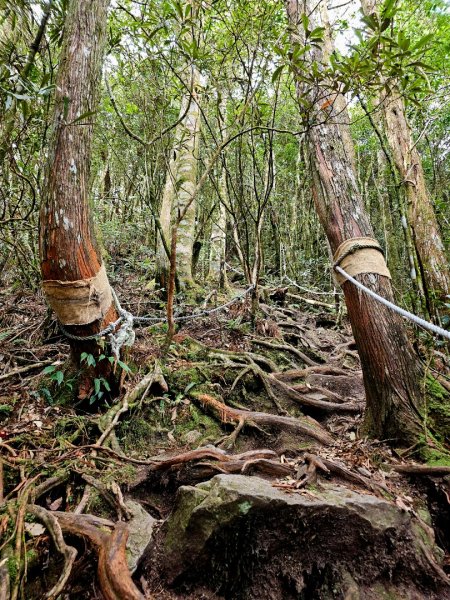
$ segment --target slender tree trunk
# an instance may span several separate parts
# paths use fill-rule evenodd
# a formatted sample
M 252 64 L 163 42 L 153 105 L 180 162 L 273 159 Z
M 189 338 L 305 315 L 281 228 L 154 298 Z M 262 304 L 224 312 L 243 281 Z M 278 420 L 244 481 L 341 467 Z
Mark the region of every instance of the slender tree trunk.
M 29 50 L 26 61 L 20 72 L 20 80 L 24 80 L 27 78 L 41 44 L 51 12 L 52 0 L 50 0 L 45 5 L 38 30 Z M 14 128 L 17 105 L 17 100 L 13 98 L 12 103 L 5 116 L 4 123 L 1 134 L 0 155 L 0 167 L 2 167 L 7 153 L 10 147 L 11 137 Z M 19 88 L 15 91 L 21 91 Z
M 183 121 L 178 125 L 175 137 L 175 145 L 168 169 L 160 214 L 160 221 L 168 246 L 173 225 L 184 212 L 185 208 L 189 203 L 196 186 L 198 166 L 198 155 L 200 131 L 200 113 L 198 103 L 199 73 L 194 66 L 192 74 L 192 83 L 182 102 L 180 116 L 185 114 Z M 192 272 L 193 246 L 195 226 L 196 202 L 190 202 L 190 206 L 177 226 L 177 278 L 181 288 L 192 287 L 194 283 Z M 161 240 L 159 240 L 157 254 L 157 279 L 160 286 L 167 288 L 169 270 L 170 266 L 168 257 Z
M 166 174 L 166 178 L 159 217 L 162 232 L 166 241 L 166 246 L 170 248 L 171 222 L 171 217 L 172 207 L 175 196 L 175 186 L 177 170 L 177 162 L 176 157 L 178 144 L 177 139 L 168 166 Z M 170 265 L 169 257 L 162 241 L 160 232 L 158 232 L 157 239 L 156 262 L 156 279 L 159 287 L 167 290 L 169 277 Z M 186 108 L 182 102 L 181 111 L 182 115 Z M 177 130 L 176 134 L 180 133 Z
M 225 261 L 226 255 L 227 206 L 229 206 L 227 179 L 227 173 L 224 163 L 221 167 L 221 171 L 219 183 L 219 201 L 216 209 L 211 231 L 210 246 L 210 258 L 208 279 L 217 284 L 223 289 L 228 287 Z M 227 95 L 223 92 L 220 97 L 219 108 L 219 125 L 221 132 L 221 137 L 223 142 L 226 125 Z
M 421 419 L 422 397 L 419 383 L 421 375 L 420 364 L 409 341 L 403 319 L 358 290 L 349 282 L 344 282 L 343 288 L 349 316 L 361 360 L 367 401 L 365 424 L 370 435 L 400 443 L 410 444 L 418 441 L 421 430 Z M 310 103 L 308 141 L 313 177 L 313 190 L 316 209 L 333 253 L 344 240 L 358 237 L 373 237 L 373 231 L 357 187 L 350 133 L 342 118 L 344 99 L 328 105 L 329 93 L 321 86 L 310 86 L 298 79 L 298 92 L 303 98 L 307 97 Z M 317 11 L 312 1 L 286 0 L 286 5 L 293 43 L 303 43 L 303 28 L 301 17 L 303 10 L 309 15 L 310 30 L 318 25 Z M 390 281 L 387 277 L 372 273 L 357 275 L 358 280 L 377 293 L 391 300 L 393 296 Z M 313 47 L 305 57 L 309 64 L 314 61 L 321 62 L 324 58 L 322 50 Z
M 200 80 L 200 75 L 197 69 L 193 66 L 192 79 L 192 93 L 188 99 L 189 107 L 182 128 L 180 151 L 178 157 L 175 201 L 172 208 L 172 222 L 177 224 L 177 277 L 181 289 L 195 286 L 192 272 L 193 260 L 193 246 L 195 230 L 195 221 L 197 202 L 191 200 L 196 187 L 199 158 L 200 124 L 199 96 Z
M 227 212 L 223 202 L 219 200 L 215 213 L 215 217 L 212 225 L 210 243 L 210 257 L 208 279 L 212 282 L 219 285 L 220 289 L 227 286 L 225 262 L 226 242 Z M 226 193 L 226 174 L 223 170 L 219 184 L 221 197 Z
M 417 149 L 407 117 L 404 101 L 398 89 L 394 86 L 390 93 L 384 90 L 379 99 L 381 105 L 385 127 L 386 138 L 390 148 L 394 162 L 403 183 L 408 204 L 408 218 L 412 231 L 412 237 L 419 264 L 420 273 L 423 279 L 429 312 L 436 315 L 435 299 L 443 300 L 450 291 L 450 272 L 448 259 L 445 253 L 440 230 L 427 186 L 421 158 Z M 364 14 L 369 15 L 378 13 L 380 3 L 376 0 L 361 0 Z
M 85 336 L 98 332 L 117 317 L 99 247 L 95 238 L 88 202 L 93 130 L 92 115 L 77 121 L 83 115 L 97 110 L 109 0 L 78 0 L 69 4 L 65 25 L 65 33 L 56 82 L 55 97 L 46 179 L 40 217 L 40 250 L 44 292 L 58 319 L 70 333 Z M 81 352 L 86 351 L 98 356 L 100 350 L 95 340 L 83 342 L 69 339 L 74 358 L 78 364 Z

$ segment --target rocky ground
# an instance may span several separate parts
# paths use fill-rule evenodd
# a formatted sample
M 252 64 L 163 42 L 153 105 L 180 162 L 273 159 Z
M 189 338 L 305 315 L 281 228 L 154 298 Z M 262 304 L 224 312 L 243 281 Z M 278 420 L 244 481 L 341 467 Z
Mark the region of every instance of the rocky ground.
M 101 382 L 91 401 L 73 403 L 74 383 L 64 367 L 69 348 L 40 297 L 2 290 L 0 397 L 0 540 L 0 599 L 7 598 L 4 582 L 30 600 L 47 597 L 70 599 L 123 598 L 332 599 L 449 598 L 450 466 L 417 466 L 415 447 L 406 452 L 389 447 L 385 441 L 365 439 L 363 427 L 364 391 L 358 356 L 346 318 L 336 313 L 334 299 L 287 289 L 269 290 L 262 299 L 260 317 L 252 323 L 248 300 L 239 301 L 225 311 L 187 322 L 179 329 L 167 355 L 163 357 L 164 325 L 139 330 L 127 362 L 130 370 L 120 400 L 111 403 Z M 118 291 L 136 315 L 161 309 L 155 293 L 124 281 Z M 448 356 L 439 350 L 428 364 L 448 376 Z M 207 308 L 225 300 L 211 296 Z M 181 305 L 186 315 L 199 307 L 195 306 Z

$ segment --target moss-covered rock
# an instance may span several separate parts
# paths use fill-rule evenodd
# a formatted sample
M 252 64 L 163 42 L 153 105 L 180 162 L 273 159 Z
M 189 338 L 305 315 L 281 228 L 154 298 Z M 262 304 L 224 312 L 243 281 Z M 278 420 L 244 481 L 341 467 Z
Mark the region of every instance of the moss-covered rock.
M 340 486 L 326 485 L 315 491 L 313 496 L 300 493 L 286 494 L 261 478 L 236 475 L 218 475 L 206 483 L 179 488 L 174 511 L 165 525 L 161 567 L 169 584 L 194 594 L 197 585 L 205 586 L 227 598 L 260 599 L 261 589 L 270 590 L 267 597 L 273 600 L 327 598 L 379 599 L 392 597 L 406 599 L 424 597 L 435 599 L 450 598 L 450 590 L 442 587 L 423 550 L 425 542 L 430 556 L 436 550 L 433 541 L 411 515 L 390 502 L 367 494 L 360 494 Z

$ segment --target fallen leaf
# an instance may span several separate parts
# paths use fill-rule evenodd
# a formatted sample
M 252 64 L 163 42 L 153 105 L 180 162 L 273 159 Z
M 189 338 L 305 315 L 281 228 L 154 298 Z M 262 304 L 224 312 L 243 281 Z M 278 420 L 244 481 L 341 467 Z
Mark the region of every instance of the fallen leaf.
M 42 535 L 45 531 L 45 527 L 44 527 L 39 523 L 31 523 L 25 522 L 24 527 L 26 532 L 33 537 L 36 537 Z

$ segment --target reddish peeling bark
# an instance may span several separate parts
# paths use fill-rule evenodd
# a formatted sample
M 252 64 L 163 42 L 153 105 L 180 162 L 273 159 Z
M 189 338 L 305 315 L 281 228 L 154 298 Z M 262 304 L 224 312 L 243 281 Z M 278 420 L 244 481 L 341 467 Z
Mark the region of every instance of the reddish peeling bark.
M 46 180 L 40 216 L 40 245 L 41 267 L 43 280 L 75 281 L 90 278 L 96 275 L 102 265 L 102 257 L 94 234 L 89 205 L 89 186 L 94 114 L 98 106 L 102 62 L 106 36 L 107 11 L 109 0 L 78 0 L 68 4 L 64 38 L 57 74 Z M 65 325 L 67 330 L 83 337 L 98 332 L 118 316 L 112 304 L 102 319 L 86 324 L 74 326 Z M 83 351 L 95 354 L 99 352 L 96 342 L 80 342 L 69 339 L 76 362 Z
M 418 440 L 421 430 L 421 420 L 422 396 L 420 388 L 421 367 L 408 338 L 404 321 L 395 313 L 356 289 L 349 281 L 343 287 L 348 312 L 361 360 L 366 394 L 367 405 L 365 423 L 367 431 L 373 436 L 389 440 L 393 443 L 415 444 Z M 356 237 L 373 237 L 374 233 L 357 185 L 351 142 L 344 105 L 346 100 L 323 86 L 304 84 L 299 77 L 297 89 L 299 94 L 309 99 L 310 107 L 307 117 L 310 126 L 307 137 L 313 178 L 313 191 L 315 206 L 333 253 L 344 240 Z M 309 16 L 311 29 L 319 25 L 316 5 L 310 1 L 286 0 L 286 4 L 293 42 L 302 43 L 302 29 L 301 16 L 303 9 Z M 355 277 L 372 290 L 388 299 L 393 300 L 391 284 L 389 278 L 374 274 L 364 274 Z M 305 60 L 321 62 L 324 58 L 322 49 L 312 48 Z

